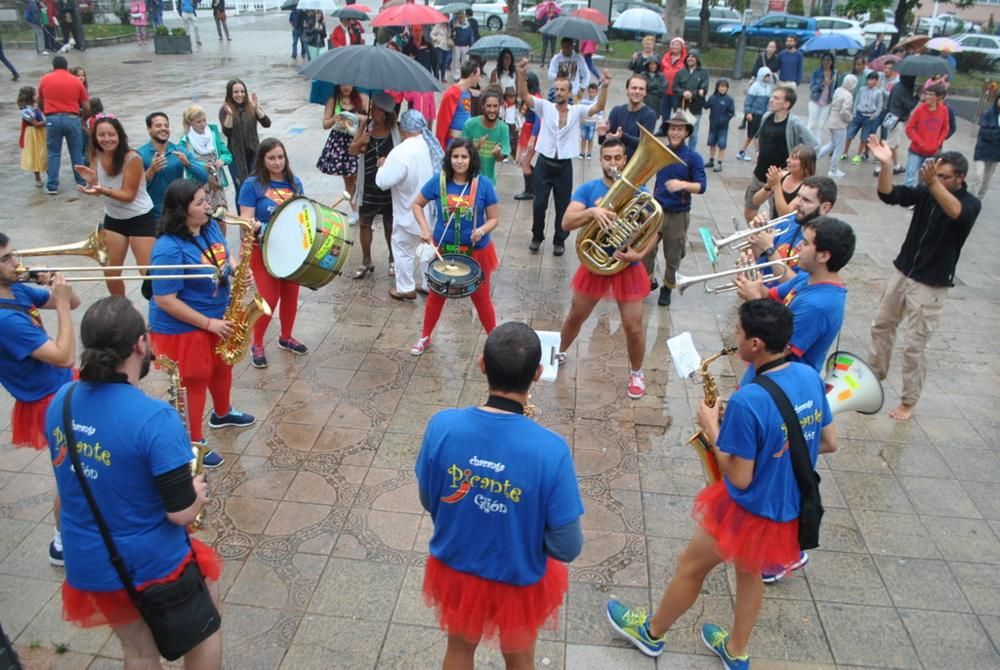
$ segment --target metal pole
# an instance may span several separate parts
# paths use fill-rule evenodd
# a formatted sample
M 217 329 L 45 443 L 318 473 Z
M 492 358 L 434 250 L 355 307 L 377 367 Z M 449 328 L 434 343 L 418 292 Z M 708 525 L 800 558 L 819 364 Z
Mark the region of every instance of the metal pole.
M 935 28 L 938 14 L 939 4 L 937 0 L 935 0 L 933 8 L 932 17 L 930 23 L 929 30 L 928 34 L 930 38 L 934 37 Z

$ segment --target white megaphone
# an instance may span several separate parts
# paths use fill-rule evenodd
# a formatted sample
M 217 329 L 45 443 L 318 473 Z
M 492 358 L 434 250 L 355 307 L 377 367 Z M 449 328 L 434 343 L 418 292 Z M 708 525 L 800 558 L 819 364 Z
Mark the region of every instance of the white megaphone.
M 883 388 L 874 371 L 858 356 L 846 351 L 836 351 L 828 357 L 825 366 L 824 381 L 828 403 L 834 415 L 846 411 L 856 411 L 863 414 L 875 414 L 881 410 L 884 400 Z

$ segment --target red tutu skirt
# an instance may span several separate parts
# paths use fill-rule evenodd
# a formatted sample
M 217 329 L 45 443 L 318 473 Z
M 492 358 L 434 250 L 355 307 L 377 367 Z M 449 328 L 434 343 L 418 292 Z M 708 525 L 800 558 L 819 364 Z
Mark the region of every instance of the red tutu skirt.
M 485 247 L 472 250 L 471 256 L 480 266 L 483 272 L 484 278 L 488 278 L 499 266 L 499 261 L 495 251 L 495 246 L 491 240 Z
M 208 379 L 211 375 L 213 368 L 214 347 L 219 341 L 219 337 L 200 328 L 186 333 L 174 334 L 151 333 L 150 337 L 154 353 L 158 356 L 165 356 L 178 364 L 182 377 L 193 379 Z
M 510 585 L 454 570 L 431 555 L 426 565 L 423 586 L 425 604 L 436 608 L 440 627 L 451 635 L 460 636 L 471 643 L 498 638 L 500 649 L 504 652 L 524 651 L 532 646 L 542 626 L 553 631 L 557 624 L 558 612 L 568 589 L 568 570 L 565 564 L 549 558 L 544 576 L 537 583 L 526 586 Z
M 696 497 L 692 516 L 716 541 L 716 552 L 724 561 L 734 563 L 740 571 L 751 573 L 776 572 L 796 562 L 801 555 L 798 540 L 798 519 L 786 522 L 777 522 L 751 513 L 733 501 L 724 483 L 719 481 L 703 489 Z
M 15 401 L 12 412 L 12 442 L 15 447 L 32 447 L 39 452 L 47 447 L 47 441 L 45 433 L 45 414 L 55 394 L 54 393 L 32 402 Z
M 525 122 L 522 126 L 519 132 L 517 144 L 517 152 L 519 156 L 525 151 L 532 136 L 533 128 L 534 123 L 529 123 Z
M 619 302 L 629 302 L 642 300 L 650 293 L 650 279 L 641 263 L 627 265 L 626 269 L 614 275 L 606 276 L 595 274 L 582 265 L 578 269 L 571 282 L 573 291 L 595 299 L 612 298 Z
M 83 628 L 89 628 L 105 625 L 120 626 L 140 619 L 140 613 L 133 605 L 125 589 L 105 592 L 84 591 L 76 588 L 64 581 L 62 588 L 63 608 L 63 619 Z M 179 578 L 186 567 L 192 560 L 196 560 L 205 580 L 217 582 L 221 574 L 222 561 L 216 551 L 204 543 L 191 537 L 192 550 L 171 573 L 162 578 L 149 581 L 137 586 L 139 591 L 154 584 L 172 582 Z

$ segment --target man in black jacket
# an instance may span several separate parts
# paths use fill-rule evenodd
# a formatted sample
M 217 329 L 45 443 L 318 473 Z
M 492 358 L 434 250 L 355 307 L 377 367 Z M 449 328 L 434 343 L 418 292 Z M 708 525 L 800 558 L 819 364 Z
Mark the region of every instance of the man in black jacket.
M 879 199 L 888 204 L 914 208 L 910 225 L 890 276 L 871 330 L 872 348 L 868 361 L 878 377 L 883 380 L 888 372 L 897 326 L 905 319 L 901 400 L 900 405 L 890 412 L 890 418 L 908 420 L 920 395 L 926 374 L 925 351 L 929 340 L 939 321 L 949 289 L 954 283 L 955 270 L 961 250 L 980 212 L 981 202 L 968 191 L 965 181 L 968 165 L 966 158 L 958 152 L 945 152 L 924 162 L 921 171 L 923 185 L 914 187 L 894 186 L 892 180 L 892 152 L 887 144 L 873 135 L 869 139 L 870 154 L 882 164 L 878 187 Z

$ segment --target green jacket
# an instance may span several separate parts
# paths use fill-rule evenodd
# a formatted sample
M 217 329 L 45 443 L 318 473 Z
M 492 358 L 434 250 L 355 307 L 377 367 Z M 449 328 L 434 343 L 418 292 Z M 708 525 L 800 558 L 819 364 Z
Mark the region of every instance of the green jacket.
M 217 157 L 226 165 L 232 164 L 233 157 L 222 137 L 219 129 L 216 124 L 208 124 L 208 127 L 212 133 Z M 220 186 L 224 188 L 228 186 L 229 182 L 224 171 L 220 170 L 216 176 Z M 193 152 L 188 139 L 186 132 L 181 138 L 178 145 Z M 190 178 L 191 176 L 190 172 L 185 169 L 185 177 Z

